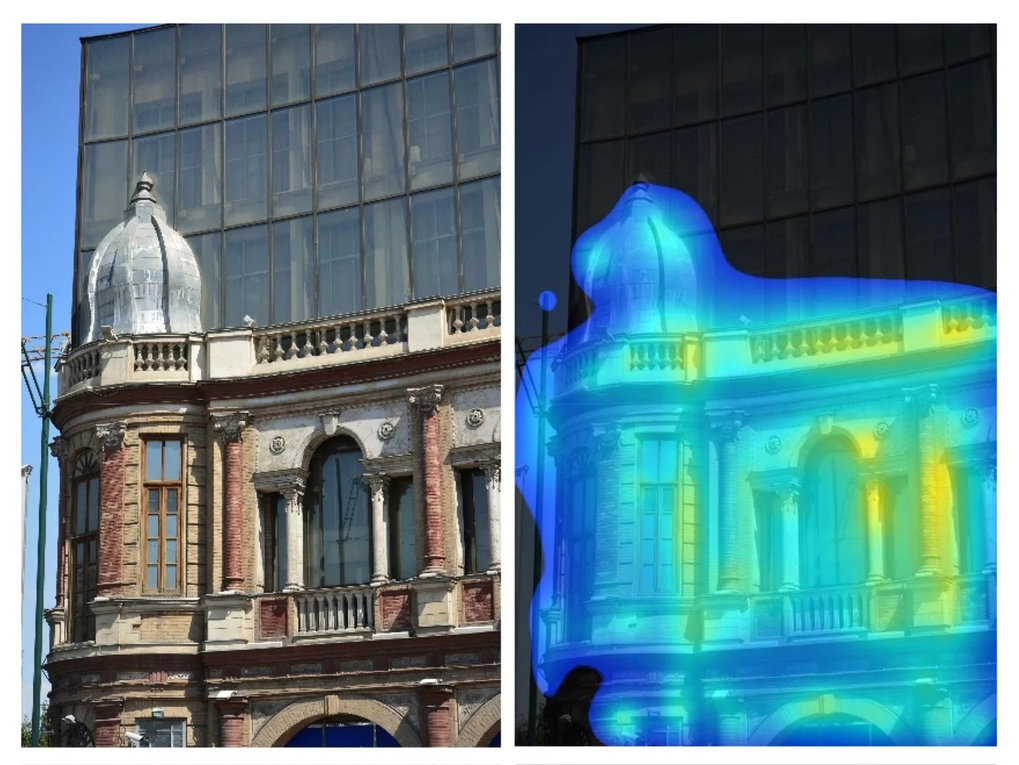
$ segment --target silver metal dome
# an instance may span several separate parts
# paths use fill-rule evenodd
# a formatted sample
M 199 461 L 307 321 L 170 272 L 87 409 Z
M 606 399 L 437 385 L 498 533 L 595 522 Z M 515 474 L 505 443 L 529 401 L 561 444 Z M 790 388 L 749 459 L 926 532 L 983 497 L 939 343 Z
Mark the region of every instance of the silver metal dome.
M 103 238 L 93 256 L 89 272 L 88 295 L 91 321 L 85 343 L 100 339 L 104 325 L 111 327 L 114 333 L 136 335 L 145 334 L 201 332 L 200 306 L 201 300 L 201 276 L 195 255 L 183 237 L 167 224 L 165 212 L 153 194 L 154 178 L 144 171 L 139 178 L 122 221 Z

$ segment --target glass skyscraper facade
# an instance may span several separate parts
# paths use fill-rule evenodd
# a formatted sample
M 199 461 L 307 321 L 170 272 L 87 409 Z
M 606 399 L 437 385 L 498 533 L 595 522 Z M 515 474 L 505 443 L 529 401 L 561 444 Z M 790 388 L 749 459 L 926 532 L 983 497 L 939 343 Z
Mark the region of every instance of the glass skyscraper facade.
M 135 179 L 143 170 L 152 174 L 169 223 L 187 238 L 199 261 L 203 279 L 202 325 L 206 330 L 242 325 L 246 315 L 262 326 L 390 306 L 433 296 L 448 296 L 499 286 L 500 161 L 498 25 L 361 25 L 172 25 L 83 40 L 74 339 L 78 343 L 88 322 L 87 283 L 91 255 L 103 236 L 120 221 Z
M 648 28 L 580 40 L 573 240 L 606 214 L 625 188 L 640 179 L 679 189 L 694 198 L 706 212 L 732 265 L 760 276 L 853 276 L 945 280 L 995 289 L 996 37 L 994 25 L 679 25 Z M 570 324 L 576 324 L 584 310 L 575 291 Z

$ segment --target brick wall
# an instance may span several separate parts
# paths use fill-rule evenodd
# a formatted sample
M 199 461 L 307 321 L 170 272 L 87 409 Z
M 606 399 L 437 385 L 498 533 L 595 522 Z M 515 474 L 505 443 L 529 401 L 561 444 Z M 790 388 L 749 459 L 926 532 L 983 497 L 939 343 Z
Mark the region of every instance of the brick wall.
M 462 582 L 462 606 L 463 618 L 466 623 L 489 622 L 495 620 L 495 604 L 492 580 L 469 581 Z
M 380 591 L 380 607 L 381 617 L 380 628 L 383 632 L 408 630 L 412 627 L 411 616 L 412 593 L 410 587 L 400 588 L 387 588 Z

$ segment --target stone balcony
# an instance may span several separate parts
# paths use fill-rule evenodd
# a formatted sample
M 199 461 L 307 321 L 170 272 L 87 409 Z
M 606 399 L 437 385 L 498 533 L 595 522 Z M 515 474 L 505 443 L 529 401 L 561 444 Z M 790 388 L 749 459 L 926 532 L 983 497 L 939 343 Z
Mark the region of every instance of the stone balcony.
M 202 334 L 125 336 L 96 341 L 76 348 L 57 360 L 58 398 L 97 388 L 130 384 L 167 383 L 193 383 L 205 380 L 240 378 L 293 372 L 385 358 L 497 339 L 500 334 L 501 308 L 499 291 L 485 291 L 448 299 L 425 300 L 397 307 L 266 327 L 216 330 Z

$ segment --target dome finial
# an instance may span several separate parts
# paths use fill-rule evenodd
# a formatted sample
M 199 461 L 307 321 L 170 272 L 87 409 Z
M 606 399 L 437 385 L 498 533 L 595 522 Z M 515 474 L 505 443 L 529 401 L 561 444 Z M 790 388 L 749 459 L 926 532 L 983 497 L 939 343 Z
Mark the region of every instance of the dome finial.
M 143 171 L 138 178 L 133 195 L 130 200 L 131 205 L 140 201 L 145 201 L 158 202 L 152 191 L 155 185 L 155 179 L 147 171 Z

